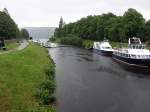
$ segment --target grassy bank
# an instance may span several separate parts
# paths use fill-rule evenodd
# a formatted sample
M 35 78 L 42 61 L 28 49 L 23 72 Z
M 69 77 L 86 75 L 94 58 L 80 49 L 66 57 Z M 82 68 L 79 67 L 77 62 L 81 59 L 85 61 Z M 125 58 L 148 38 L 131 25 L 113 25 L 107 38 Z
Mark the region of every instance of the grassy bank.
M 6 41 L 6 46 L 7 50 L 12 50 L 18 47 L 20 44 L 15 41 Z
M 50 106 L 44 107 L 40 106 L 38 100 L 33 96 L 36 94 L 37 90 L 41 84 L 42 83 L 46 80 L 45 69 L 47 67 L 54 69 L 54 65 L 52 60 L 48 57 L 48 55 L 47 51 L 43 48 L 42 48 L 37 45 L 30 44 L 27 48 L 21 51 L 16 51 L 12 53 L 1 55 L 0 56 L 0 91 L 0 112 L 49 112 L 53 112 L 55 111 L 54 107 Z
M 19 46 L 20 44 L 15 40 L 9 40 L 5 41 L 5 44 L 6 50 L 13 50 Z M 0 49 L 0 52 L 3 52 L 5 50 Z

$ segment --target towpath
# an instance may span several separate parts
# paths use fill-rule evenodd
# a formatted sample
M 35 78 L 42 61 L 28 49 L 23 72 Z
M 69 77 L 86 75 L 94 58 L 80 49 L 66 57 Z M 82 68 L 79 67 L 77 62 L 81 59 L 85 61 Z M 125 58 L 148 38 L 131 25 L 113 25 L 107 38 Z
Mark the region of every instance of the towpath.
M 16 48 L 12 50 L 1 52 L 0 51 L 0 55 L 3 54 L 10 53 L 15 51 L 19 51 L 22 50 L 27 47 L 29 43 L 28 44 L 27 40 L 23 40 L 21 44 L 20 42 L 20 45 Z

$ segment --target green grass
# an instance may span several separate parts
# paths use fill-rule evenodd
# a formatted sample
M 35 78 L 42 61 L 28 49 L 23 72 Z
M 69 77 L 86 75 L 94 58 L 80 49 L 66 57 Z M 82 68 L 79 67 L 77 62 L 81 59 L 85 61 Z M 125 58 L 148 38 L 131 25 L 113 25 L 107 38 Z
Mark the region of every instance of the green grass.
M 13 41 L 9 40 L 11 41 L 6 41 L 5 44 L 7 51 L 9 50 L 13 50 L 19 46 L 20 44 L 16 42 L 18 41 L 11 40 Z M 0 52 L 4 52 L 4 50 L 0 49 Z
M 7 50 L 12 50 L 18 47 L 20 44 L 16 42 L 10 42 L 5 44 L 7 45 L 6 46 Z
M 45 79 L 45 72 L 44 74 L 45 67 L 50 66 L 55 66 L 52 64 L 52 60 L 49 59 L 48 54 L 45 49 L 40 47 L 37 45 L 30 44 L 28 47 L 21 51 L 16 51 L 12 53 L 0 55 L 0 103 L 0 112 L 47 112 L 46 110 L 50 110 L 48 112 L 54 112 L 55 109 L 52 107 L 46 108 L 46 109 L 42 107 L 42 110 L 38 103 L 34 96 L 38 87 Z M 42 111 L 32 111 L 30 110 L 35 110 L 39 108 Z

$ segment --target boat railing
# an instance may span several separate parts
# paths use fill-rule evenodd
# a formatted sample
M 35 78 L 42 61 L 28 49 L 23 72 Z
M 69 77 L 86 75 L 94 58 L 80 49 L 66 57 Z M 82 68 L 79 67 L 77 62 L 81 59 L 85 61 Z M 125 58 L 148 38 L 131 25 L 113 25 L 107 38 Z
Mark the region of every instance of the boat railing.
M 128 51 L 127 51 L 123 50 L 125 51 L 114 51 L 113 54 L 116 55 L 127 58 L 138 59 L 150 59 L 150 55 L 143 55 L 145 54 L 141 55 L 129 54 Z

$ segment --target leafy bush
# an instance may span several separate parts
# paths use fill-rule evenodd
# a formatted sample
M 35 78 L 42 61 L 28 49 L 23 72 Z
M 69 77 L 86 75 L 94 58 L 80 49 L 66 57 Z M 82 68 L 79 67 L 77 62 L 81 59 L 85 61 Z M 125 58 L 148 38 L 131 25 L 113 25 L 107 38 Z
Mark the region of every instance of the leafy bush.
M 53 37 L 52 36 L 49 40 L 49 41 L 54 42 L 56 39 Z
M 63 44 L 71 45 L 78 46 L 82 46 L 82 39 L 76 36 L 72 35 L 68 35 L 65 37 L 61 37 L 61 41 L 59 41 Z
M 38 89 L 37 93 L 36 94 L 37 99 L 39 99 L 41 103 L 41 104 L 48 105 L 54 102 L 56 98 L 55 97 L 54 95 L 55 89 L 56 86 L 54 81 L 47 80 L 43 82 Z
M 52 65 L 51 67 L 46 67 L 45 69 L 45 73 L 49 80 L 54 80 L 55 76 L 55 69 Z
M 54 105 L 50 106 L 46 106 L 42 107 L 36 107 L 29 110 L 29 112 L 56 112 L 56 109 Z
M 55 76 L 55 66 L 53 60 L 49 57 L 51 56 L 48 56 L 51 64 L 47 66 L 45 66 L 45 70 L 44 73 L 45 71 L 46 80 L 42 83 L 41 84 L 37 90 L 36 94 L 35 95 L 35 96 L 39 101 L 41 105 L 49 105 L 55 102 L 56 99 L 54 94 L 56 86 L 55 83 L 55 78 L 54 80 Z

